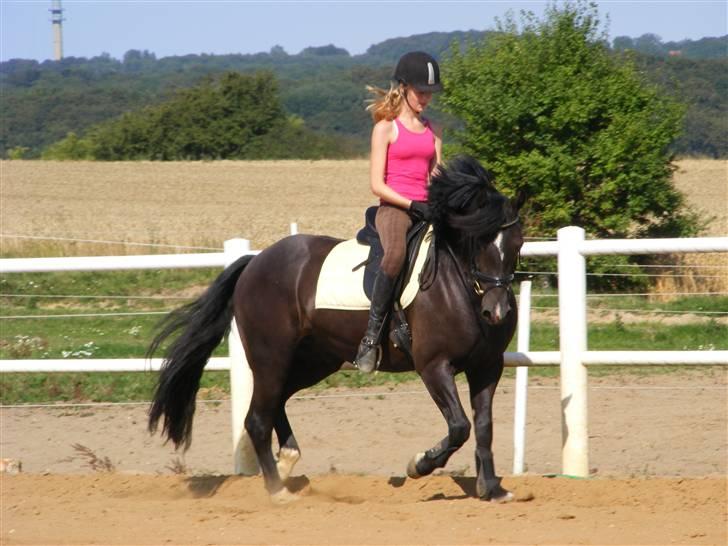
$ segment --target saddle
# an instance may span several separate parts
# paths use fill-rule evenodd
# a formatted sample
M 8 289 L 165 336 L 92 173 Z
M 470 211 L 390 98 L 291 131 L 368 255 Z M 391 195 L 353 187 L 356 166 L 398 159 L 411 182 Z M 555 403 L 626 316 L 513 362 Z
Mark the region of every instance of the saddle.
M 389 321 L 390 339 L 394 346 L 402 351 L 412 361 L 412 342 L 411 332 L 401 302 L 402 292 L 409 282 L 413 272 L 417 256 L 423 241 L 428 231 L 429 224 L 425 221 L 418 221 L 413 224 L 408 231 L 406 239 L 406 253 L 404 266 L 395 281 L 393 297 L 390 310 L 384 324 L 385 331 Z M 375 277 L 380 268 L 381 261 L 384 253 L 380 238 L 375 226 L 375 220 L 378 209 L 377 205 L 367 208 L 365 215 L 365 225 L 357 234 L 356 239 L 359 243 L 370 247 L 369 254 L 366 260 L 355 267 L 353 272 L 364 266 L 363 290 L 370 300 Z

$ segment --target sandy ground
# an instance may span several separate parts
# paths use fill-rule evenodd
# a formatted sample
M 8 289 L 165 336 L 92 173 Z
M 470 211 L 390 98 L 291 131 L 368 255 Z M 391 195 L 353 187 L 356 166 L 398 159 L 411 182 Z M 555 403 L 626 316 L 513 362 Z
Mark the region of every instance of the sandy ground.
M 281 507 L 271 506 L 255 478 L 97 475 L 93 476 L 19 476 L 8 479 L 4 488 L 8 499 L 3 508 L 3 544 L 428 544 L 725 544 L 725 479 L 635 479 L 576 481 L 532 477 L 506 480 L 509 486 L 523 492 L 521 501 L 499 506 L 472 499 L 473 478 L 439 477 L 418 481 L 367 476 L 331 475 L 313 478 L 302 501 Z
M 513 390 L 511 381 L 504 381 L 495 402 L 495 467 L 520 502 L 496 506 L 473 499 L 473 441 L 469 440 L 441 474 L 416 481 L 402 479 L 410 456 L 435 444 L 447 432 L 443 419 L 420 384 L 364 390 L 310 393 L 289 403 L 289 415 L 304 454 L 291 485 L 305 494 L 300 502 L 280 508 L 270 505 L 259 477 L 232 477 L 230 403 L 200 403 L 192 447 L 184 457 L 145 432 L 146 406 L 11 408 L 0 409 L 0 457 L 22 460 L 23 472 L 16 476 L 0 474 L 0 544 L 487 544 L 726 544 L 727 382 L 725 370 L 697 371 L 685 375 L 617 376 L 589 381 L 591 480 L 542 477 L 560 472 L 560 405 L 556 380 L 533 380 L 529 395 L 526 477 L 512 477 Z M 351 237 L 359 226 L 364 207 L 373 202 L 367 187 L 367 161 L 159 163 L 9 162 L 0 162 L 0 224 L 4 248 L 35 244 L 42 255 L 144 253 L 148 248 L 95 242 L 71 244 L 67 239 L 216 246 L 235 235 L 249 238 L 256 249 L 287 235 L 290 222 L 298 222 L 301 231 Z M 713 216 L 708 232 L 714 236 L 726 234 L 727 161 L 698 162 L 680 161 L 675 183 L 704 215 Z M 11 236 L 62 238 L 57 243 Z M 98 473 L 93 466 L 114 469 Z
M 541 543 L 618 544 L 726 544 L 726 504 L 728 376 L 725 370 L 707 369 L 680 374 L 591 378 L 589 391 L 591 480 L 542 477 L 560 471 L 559 391 L 555 379 L 535 379 L 530 383 L 527 439 L 527 477 L 512 477 L 513 381 L 503 380 L 496 398 L 494 448 L 497 471 L 520 501 L 500 507 L 474 499 L 472 438 L 452 459 L 443 473 L 416 481 L 403 479 L 406 462 L 414 453 L 430 447 L 446 433 L 444 421 L 420 384 L 309 393 L 289 402 L 289 415 L 304 455 L 294 471 L 293 488 L 302 488 L 303 500 L 279 509 L 270 505 L 259 477 L 231 477 L 230 403 L 200 403 L 192 448 L 183 458 L 145 431 L 145 406 L 2 409 L 2 456 L 23 460 L 23 474 L 2 476 L 2 528 L 0 537 L 2 544 L 79 543 L 149 544 L 166 543 L 398 544 Z M 91 467 L 105 462 L 113 472 L 95 472 Z

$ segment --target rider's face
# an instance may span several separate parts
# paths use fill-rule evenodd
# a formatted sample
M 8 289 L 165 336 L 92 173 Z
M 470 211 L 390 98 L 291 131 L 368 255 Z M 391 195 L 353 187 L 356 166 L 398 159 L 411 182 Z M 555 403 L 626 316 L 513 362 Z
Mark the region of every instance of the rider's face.
M 432 98 L 432 92 L 426 91 L 419 91 L 412 87 L 407 87 L 406 94 L 407 102 L 411 109 L 417 114 L 421 113 L 426 109 Z

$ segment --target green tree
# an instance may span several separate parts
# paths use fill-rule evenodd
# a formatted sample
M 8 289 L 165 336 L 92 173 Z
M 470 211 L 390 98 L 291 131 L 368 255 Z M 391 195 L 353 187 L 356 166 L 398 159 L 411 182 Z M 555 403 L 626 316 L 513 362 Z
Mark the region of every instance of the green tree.
M 93 159 L 94 155 L 93 144 L 87 139 L 80 139 L 75 133 L 70 132 L 65 138 L 48 147 L 42 154 L 42 159 L 47 160 L 80 160 Z
M 496 174 L 500 187 L 513 194 L 524 188 L 530 196 L 526 215 L 531 235 L 554 236 L 557 229 L 569 225 L 583 226 L 591 237 L 636 237 L 693 235 L 696 231 L 695 217 L 686 207 L 682 195 L 672 186 L 670 145 L 678 135 L 684 108 L 647 82 L 627 58 L 611 54 L 594 4 L 579 0 L 548 7 L 542 20 L 530 13 L 522 14 L 520 26 L 510 15 L 485 43 L 471 44 L 462 52 L 455 46 L 445 64 L 445 92 L 439 104 L 462 121 L 462 129 L 457 131 L 448 152 L 467 152 L 479 158 Z
M 354 151 L 350 141 L 320 135 L 307 128 L 302 119 L 288 116 L 282 107 L 275 78 L 269 71 L 246 75 L 229 71 L 218 78 L 210 77 L 197 86 L 179 91 L 173 98 L 160 104 L 125 114 L 115 119 L 93 127 L 80 139 L 73 133 L 46 149 L 42 157 L 53 159 L 135 160 L 140 159 L 163 160 L 236 159 L 255 158 L 262 159 L 339 157 L 352 155 Z
M 8 159 L 13 160 L 18 160 L 25 159 L 28 157 L 30 149 L 24 146 L 16 146 L 8 151 Z

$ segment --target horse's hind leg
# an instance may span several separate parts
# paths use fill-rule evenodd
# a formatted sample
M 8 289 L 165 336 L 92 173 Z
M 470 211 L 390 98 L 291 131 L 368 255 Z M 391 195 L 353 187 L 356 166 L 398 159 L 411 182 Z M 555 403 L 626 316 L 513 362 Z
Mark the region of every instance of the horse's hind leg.
M 280 408 L 274 425 L 279 444 L 279 449 L 277 461 L 277 469 L 281 480 L 285 482 L 290 475 L 294 466 L 299 460 L 301 455 L 299 447 L 294 436 L 286 414 L 284 401 Z
M 268 373 L 257 373 L 253 370 L 254 382 L 254 388 L 250 406 L 245 421 L 245 427 L 252 441 L 264 479 L 266 487 L 274 503 L 285 503 L 299 498 L 286 489 L 278 470 L 278 465 L 273 455 L 272 448 L 272 432 L 280 411 L 281 405 L 284 401 L 282 394 L 283 388 L 281 377 L 288 366 L 280 358 L 269 358 L 265 362 L 270 369 Z M 271 373 L 275 369 L 280 373 Z
M 437 468 L 444 467 L 451 455 L 463 445 L 469 437 L 471 426 L 465 414 L 458 395 L 453 375 L 448 361 L 430 365 L 422 371 L 421 376 L 431 396 L 447 421 L 448 429 L 448 435 L 435 446 L 427 451 L 416 454 L 409 463 L 407 469 L 408 477 L 417 478 L 430 474 Z
M 504 365 L 501 361 L 499 366 L 483 366 L 466 372 L 470 390 L 471 405 L 473 409 L 476 440 L 476 450 L 475 457 L 477 478 L 476 479 L 476 488 L 477 494 L 480 498 L 494 502 L 507 502 L 513 500 L 513 495 L 501 486 L 501 480 L 495 473 L 492 447 L 493 429 L 492 408 L 493 396 Z

